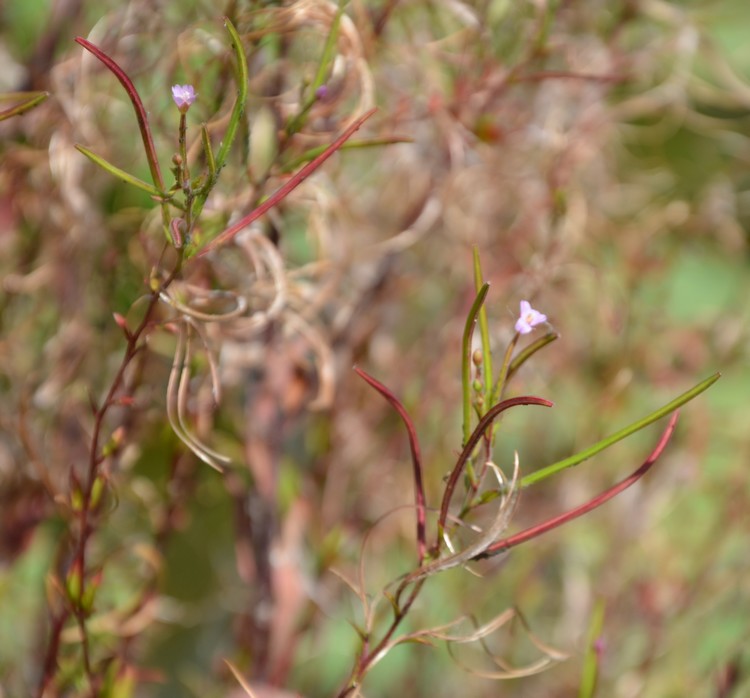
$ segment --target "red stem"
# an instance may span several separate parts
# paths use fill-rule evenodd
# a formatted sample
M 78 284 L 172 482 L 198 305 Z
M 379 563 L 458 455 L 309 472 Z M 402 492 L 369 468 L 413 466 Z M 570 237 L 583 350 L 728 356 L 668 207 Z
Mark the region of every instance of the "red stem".
M 106 416 L 110 408 L 117 403 L 116 395 L 124 383 L 126 371 L 132 360 L 139 351 L 139 341 L 150 323 L 152 314 L 159 300 L 159 293 L 167 288 L 180 272 L 182 264 L 181 257 L 177 265 L 157 290 L 152 291 L 150 300 L 141 322 L 135 330 L 127 334 L 127 344 L 124 356 L 102 404 L 96 411 L 90 445 L 87 477 L 83 492 L 83 501 L 78 515 L 79 528 L 72 565 L 78 565 L 82 575 L 82 585 L 86 585 L 86 553 L 88 541 L 93 532 L 90 519 L 93 486 L 99 471 L 99 467 L 105 459 L 105 455 L 100 452 L 100 442 Z M 38 697 L 43 696 L 54 677 L 59 652 L 61 632 L 72 612 L 79 624 L 82 635 L 82 645 L 84 652 L 84 664 L 89 665 L 85 615 L 82 609 L 67 606 L 53 621 L 44 666 L 44 671 L 40 681 Z M 90 665 L 85 672 L 91 678 Z M 92 682 L 92 694 L 96 690 Z
M 385 649 L 388 644 L 419 594 L 425 580 L 419 580 L 415 585 L 410 593 L 408 598 L 404 605 L 394 612 L 394 617 L 388 629 L 374 648 L 368 652 L 364 651 L 358 660 L 357 665 L 345 688 L 340 691 L 336 698 L 344 698 L 350 694 L 359 684 L 371 665 Z
M 239 221 L 221 233 L 200 251 L 197 256 L 202 256 L 230 240 L 246 227 L 276 205 L 287 196 L 316 170 L 356 132 L 368 118 L 374 114 L 377 109 L 372 109 L 354 122 L 322 153 L 302 168 L 260 205 Z
M 493 544 L 483 553 L 476 558 L 479 559 L 485 558 L 495 555 L 541 535 L 599 507 L 631 486 L 641 478 L 653 465 L 660 456 L 672 436 L 678 417 L 679 412 L 675 411 L 672 416 L 667 426 L 655 448 L 641 466 L 629 476 L 585 504 Z
M 162 193 L 165 189 L 152 136 L 148 122 L 146 110 L 134 85 L 126 73 L 113 59 L 92 43 L 81 37 L 76 37 L 75 41 L 90 52 L 104 64 L 118 79 L 126 91 L 133 105 L 144 145 L 153 181 L 155 185 Z
M 442 535 L 448 515 L 448 511 L 451 499 L 460 476 L 466 463 L 480 439 L 484 436 L 485 432 L 499 415 L 506 410 L 517 405 L 535 405 L 552 407 L 553 403 L 546 399 L 530 396 L 520 396 L 522 397 L 510 398 L 492 406 L 482 418 L 466 443 L 451 474 L 445 489 L 438 522 L 438 537 L 436 543 L 436 552 L 439 551 Z
M 393 407 L 401 417 L 407 430 L 412 457 L 413 471 L 415 486 L 415 501 L 417 520 L 417 539 L 418 563 L 421 567 L 426 551 L 426 503 L 423 483 L 420 446 L 414 425 L 408 413 L 401 402 L 388 388 L 361 369 L 355 366 L 354 371 L 370 385 L 378 391 Z

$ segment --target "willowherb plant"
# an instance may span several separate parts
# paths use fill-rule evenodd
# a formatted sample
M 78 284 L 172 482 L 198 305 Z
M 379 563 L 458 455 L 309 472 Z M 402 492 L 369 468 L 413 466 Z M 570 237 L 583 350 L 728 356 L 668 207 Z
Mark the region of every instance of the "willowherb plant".
M 382 631 L 377 630 L 383 622 L 377 601 L 368 599 L 363 576 L 349 584 L 363 605 L 364 625 L 356 629 L 362 644 L 349 680 L 338 696 L 357 695 L 367 672 L 391 650 L 402 643 L 442 640 L 451 645 L 480 644 L 495 667 L 494 671 L 481 671 L 480 676 L 497 679 L 517 678 L 535 673 L 568 656 L 535 638 L 517 609 L 506 610 L 483 625 L 471 617 L 461 617 L 450 623 L 396 635 L 428 579 L 444 571 L 502 554 L 595 509 L 633 485 L 653 466 L 665 448 L 676 426 L 678 408 L 701 393 L 718 380 L 720 374 L 715 374 L 653 413 L 572 456 L 523 476 L 517 451 L 510 477 L 492 461 L 498 420 L 504 411 L 520 405 L 554 406 L 551 401 L 531 395 L 503 399 L 509 380 L 525 362 L 559 336 L 553 329 L 522 350 L 515 352 L 518 339 L 547 322 L 547 317 L 524 299 L 520 304 L 520 313 L 497 376 L 493 373 L 484 304 L 489 288 L 483 281 L 478 255 L 475 248 L 475 279 L 479 290 L 468 316 L 464 333 L 462 364 L 464 407 L 464 437 L 463 448 L 446 480 L 437 522 L 434 542 L 428 549 L 426 533 L 426 504 L 421 451 L 414 424 L 402 404 L 391 390 L 358 367 L 354 369 L 366 382 L 383 395 L 399 414 L 407 430 L 412 458 L 415 495 L 417 566 L 384 589 L 383 594 L 391 609 L 391 620 Z M 577 465 L 653 422 L 671 414 L 670 419 L 657 444 L 639 468 L 615 485 L 583 504 L 512 535 L 504 535 L 517 508 L 522 490 L 566 469 Z M 526 666 L 517 666 L 494 654 L 484 643 L 484 639 L 516 617 L 543 656 Z M 472 514 L 486 506 L 496 507 L 488 526 L 478 530 L 472 523 Z M 452 541 L 459 528 L 475 531 L 473 540 L 459 550 Z M 463 475 L 464 490 L 459 509 L 451 514 L 451 503 Z M 473 329 L 479 319 L 481 327 L 481 348 L 472 350 Z M 470 621 L 475 625 L 470 632 L 458 633 L 458 627 Z M 450 555 L 440 556 L 444 544 L 450 549 Z M 488 484 L 491 475 L 497 479 L 497 485 Z
M 270 541 L 279 525 L 273 468 L 264 468 L 281 420 L 267 419 L 269 395 L 252 396 L 247 423 L 261 422 L 268 443 L 238 446 L 215 428 L 214 411 L 222 403 L 227 354 L 263 333 L 297 337 L 312 356 L 316 385 L 307 407 L 327 407 L 333 403 L 334 352 L 321 327 L 318 296 L 311 297 L 309 278 L 320 269 L 291 272 L 275 240 L 251 225 L 281 203 L 334 153 L 345 147 L 369 147 L 402 141 L 397 136 L 354 142 L 352 136 L 372 114 L 369 101 L 371 87 L 361 45 L 354 61 L 363 86 L 357 109 L 332 143 L 299 149 L 296 141 L 318 109 L 327 109 L 343 88 L 332 48 L 341 32 L 356 44 L 342 6 L 304 2 L 279 13 L 276 28 L 281 34 L 301 19 L 330 23 L 324 49 L 314 76 L 304 80 L 291 113 L 258 110 L 252 131 L 247 118 L 249 71 L 241 36 L 227 19 L 237 96 L 221 125 L 221 144 L 215 148 L 216 129 L 202 123 L 199 137 L 193 136 L 188 119 L 200 104 L 203 87 L 189 83 L 172 85 L 171 96 L 179 115 L 171 181 L 164 175 L 152 132 L 152 120 L 130 76 L 110 56 L 85 38 L 76 41 L 106 66 L 125 89 L 134 109 L 151 180 L 146 182 L 79 144 L 77 150 L 111 175 L 148 194 L 156 206 L 160 234 L 157 254 L 148 256 L 147 292 L 126 314 L 113 313 L 126 347 L 102 398 L 92 397 L 87 462 L 71 469 L 66 488 L 43 480 L 65 528 L 47 586 L 48 622 L 36 693 L 40 698 L 67 695 L 124 697 L 135 694 L 139 683 L 159 678 L 142 673 L 133 655 L 134 640 L 159 617 L 159 545 L 176 532 L 195 488 L 195 477 L 174 447 L 166 503 L 153 524 L 154 549 L 141 555 L 148 569 L 127 607 L 109 608 L 101 593 L 109 560 L 102 530 L 118 500 L 117 463 L 132 444 L 131 409 L 138 406 L 148 352 L 155 344 L 172 362 L 164 387 L 166 419 L 182 445 L 221 475 L 238 512 L 238 568 L 243 579 L 252 578 L 259 596 L 246 633 L 247 658 L 241 670 L 228 664 L 250 696 L 255 690 L 242 675 L 283 684 L 286 658 L 273 655 L 266 613 L 275 592 L 272 567 L 280 557 Z M 429 581 L 438 574 L 502 554 L 602 505 L 639 480 L 660 457 L 675 427 L 678 408 L 708 388 L 719 378 L 715 374 L 649 415 L 565 459 L 539 469 L 528 469 L 522 449 L 511 463 L 495 463 L 494 454 L 502 413 L 520 405 L 552 407 L 552 401 L 536 396 L 509 396 L 511 382 L 518 369 L 559 336 L 550 326 L 541 338 L 519 347 L 522 338 L 545 326 L 549 318 L 522 299 L 515 329 L 496 371 L 485 305 L 489 290 L 474 252 L 476 295 L 464 326 L 461 349 L 462 433 L 460 452 L 443 483 L 439 506 L 428 501 L 429 484 L 438 479 L 434 468 L 425 468 L 415 425 L 396 393 L 358 367 L 355 371 L 391 404 L 405 424 L 411 452 L 416 522 L 414 565 L 373 599 L 366 590 L 364 570 L 357 581 L 346 580 L 362 604 L 364 620 L 356 626 L 358 642 L 349 674 L 337 696 L 359 695 L 369 671 L 394 648 L 405 643 L 446 641 L 452 654 L 459 645 L 474 644 L 484 650 L 494 669 L 480 673 L 489 678 L 514 678 L 538 672 L 567 656 L 534 635 L 519 609 L 504 610 L 485 623 L 467 615 L 439 625 L 406 629 L 406 620 Z M 513 534 L 508 531 L 529 487 L 586 460 L 659 419 L 672 415 L 669 423 L 644 463 L 626 478 L 585 503 Z M 232 149 L 247 135 L 249 141 L 267 133 L 277 151 L 268 160 L 262 152 L 246 169 L 254 188 L 252 203 L 223 217 L 210 207 Z M 516 618 L 540 655 L 532 662 L 517 665 L 489 649 L 484 641 Z M 372 19 L 375 36 L 382 32 L 396 3 L 389 3 Z M 35 106 L 45 95 L 27 94 L 8 117 Z M 523 64 L 532 65 L 546 30 L 540 20 L 538 37 Z M 597 667 L 595 651 L 581 685 L 589 685 Z M 271 177 L 293 172 L 276 190 L 270 188 Z M 36 452 L 32 438 L 20 433 L 29 454 Z M 508 84 L 522 77 L 520 67 L 504 78 Z M 435 215 L 428 199 L 422 212 L 428 220 Z M 234 256 L 215 254 L 231 242 Z M 427 525 L 430 513 L 437 512 L 434 528 Z M 484 97 L 489 103 L 497 97 L 490 88 Z M 408 227 L 398 244 L 408 245 Z M 488 524 L 476 524 L 490 510 Z M 299 398 L 286 413 L 298 411 Z M 526 80 L 549 78 L 531 73 Z M 479 109 L 473 100 L 466 110 Z
M 97 58 L 114 74 L 126 91 L 134 109 L 152 180 L 150 184 L 128 173 L 81 145 L 76 149 L 112 175 L 150 194 L 160 208 L 165 244 L 158 262 L 151 269 L 146 305 L 135 325 L 118 312 L 114 316 L 127 341 L 121 363 L 101 402 L 91 398 L 93 417 L 88 464 L 82 475 L 71 469 L 69 492 L 52 492 L 70 529 L 61 542 L 61 571 L 50 576 L 49 597 L 50 628 L 37 693 L 40 697 L 66 694 L 77 684 L 84 695 L 127 695 L 134 675 L 125 658 L 127 638 L 122 636 L 119 650 L 107 655 L 93 645 L 90 622 L 102 576 L 101 564 L 90 561 L 92 542 L 113 497 L 109 473 L 113 460 L 125 447 L 126 429 L 117 426 L 107 437 L 109 413 L 115 408 L 132 407 L 138 383 L 129 376 L 133 361 L 144 354 L 149 337 L 162 326 L 178 336 L 167 388 L 166 408 L 168 420 L 178 438 L 200 459 L 222 473 L 231 460 L 202 441 L 189 424 L 188 407 L 196 341 L 205 351 L 216 404 L 220 401 L 220 382 L 210 334 L 211 328 L 231 323 L 235 338 L 261 331 L 279 318 L 308 340 L 318 354 L 325 352 L 313 326 L 294 308 L 300 304 L 292 300 L 293 285 L 287 281 L 279 253 L 263 235 L 241 232 L 287 196 L 351 137 L 374 111 L 355 118 L 339 137 L 321 152 L 309 154 L 307 163 L 254 209 L 216 236 L 206 240 L 199 227 L 200 214 L 220 176 L 243 116 L 247 94 L 247 65 L 240 38 L 229 19 L 225 22 L 235 55 L 238 93 L 220 149 L 214 154 L 205 124 L 201 136 L 205 166 L 200 176 L 192 176 L 188 146 L 187 114 L 197 97 L 193 85 L 173 85 L 172 98 L 179 111 L 178 151 L 172 159 L 174 184 L 168 185 L 162 173 L 146 109 L 130 77 L 110 56 L 84 38 L 76 41 Z M 236 238 L 247 255 L 261 287 L 270 279 L 270 292 L 266 309 L 256 310 L 258 289 L 252 302 L 236 290 L 211 289 L 184 280 L 185 265 Z M 69 672 L 72 656 L 66 650 L 66 630 L 71 623 L 77 628 L 80 659 Z M 319 356 L 322 401 L 329 400 L 325 357 Z M 143 610 L 152 592 L 148 585 L 136 607 Z M 159 304 L 169 309 L 166 318 L 158 315 Z M 304 123 L 304 108 L 297 127 Z

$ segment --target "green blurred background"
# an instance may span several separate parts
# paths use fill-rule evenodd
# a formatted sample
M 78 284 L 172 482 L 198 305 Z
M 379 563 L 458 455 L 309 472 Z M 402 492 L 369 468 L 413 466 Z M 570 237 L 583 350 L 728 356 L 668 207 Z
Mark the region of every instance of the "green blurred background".
M 486 621 L 512 605 L 521 610 L 537 637 L 571 656 L 538 675 L 496 683 L 476 675 L 493 667 L 469 647 L 456 652 L 473 673 L 455 665 L 442 643 L 397 647 L 377 665 L 362 689 L 365 696 L 577 696 L 589 624 L 597 599 L 605 606 L 598 697 L 750 696 L 749 429 L 744 400 L 750 390 L 748 236 L 750 221 L 750 6 L 744 0 L 573 2 L 360 2 L 347 5 L 331 80 L 332 102 L 317 105 L 300 139 L 326 143 L 355 109 L 377 104 L 370 135 L 407 137 L 411 142 L 340 153 L 268 225 L 291 272 L 321 263 L 299 291 L 333 355 L 337 392 L 328 410 L 285 415 L 275 465 L 280 529 L 292 536 L 298 597 L 282 684 L 311 698 L 334 695 L 352 665 L 359 639 L 349 623 L 363 621 L 358 599 L 327 567 L 355 575 L 365 531 L 395 506 L 405 507 L 376 527 L 364 552 L 371 595 L 413 563 L 413 514 L 408 450 L 399 419 L 348 369 L 355 361 L 401 396 L 417 424 L 423 446 L 429 502 L 437 506 L 444 476 L 460 446 L 460 340 L 473 292 L 471 251 L 476 244 L 491 288 L 487 305 L 498 366 L 522 297 L 547 314 L 561 337 L 524 367 L 511 389 L 552 399 L 555 410 L 520 409 L 503 418 L 495 461 L 506 468 L 517 449 L 525 473 L 565 457 L 659 406 L 719 369 L 724 377 L 683 411 L 676 435 L 659 464 L 638 486 L 601 509 L 518 549 L 479 578 L 457 569 L 429 582 L 405 627 L 438 626 L 466 612 Z M 110 313 L 128 313 L 149 271 L 149 199 L 86 164 L 71 145 L 82 142 L 125 169 L 148 176 L 131 111 L 114 78 L 85 61 L 72 38 L 80 34 L 107 48 L 128 71 L 145 100 L 164 164 L 176 146 L 176 122 L 168 85 L 191 81 L 206 101 L 196 106 L 192 127 L 219 112 L 235 90 L 226 80 L 226 41 L 218 16 L 231 15 L 246 41 L 251 71 L 249 124 L 264 107 L 286 115 L 322 52 L 336 6 L 325 3 L 165 2 L 8 2 L 0 8 L 1 91 L 34 88 L 52 92 L 44 106 L 2 125 L 0 144 L 0 500 L 5 528 L 0 591 L 0 696 L 30 695 L 45 642 L 45 584 L 65 522 L 34 489 L 38 474 L 18 429 L 23 417 L 42 462 L 58 484 L 86 457 L 87 393 L 101 394 L 116 368 L 123 341 Z M 184 456 L 162 413 L 173 339 L 154 337 L 133 437 L 117 471 L 116 502 L 96 538 L 95 556 L 105 568 L 96 636 L 104 649 L 118 645 L 106 612 L 143 603 L 146 578 L 151 605 L 133 625 L 128 660 L 145 670 L 135 696 L 223 696 L 239 689 L 220 660 L 250 666 L 242 629 L 256 592 L 239 570 L 236 503 L 221 478 Z M 514 531 L 584 502 L 639 465 L 659 435 L 653 426 L 594 459 L 524 494 Z M 248 375 L 239 373 L 216 417 L 216 440 L 239 453 L 253 408 Z M 243 193 L 257 148 L 247 133 L 219 186 L 218 218 L 249 203 Z M 533 662 L 539 655 L 516 623 L 491 640 L 515 666 Z M 173 489 L 175 462 L 184 469 L 178 522 L 163 542 L 153 535 Z M 39 524 L 21 547 L 7 542 L 24 506 L 40 507 Z M 279 337 L 251 340 L 262 356 L 285 356 Z M 220 272 L 243 273 L 227 264 L 205 277 L 229 286 Z

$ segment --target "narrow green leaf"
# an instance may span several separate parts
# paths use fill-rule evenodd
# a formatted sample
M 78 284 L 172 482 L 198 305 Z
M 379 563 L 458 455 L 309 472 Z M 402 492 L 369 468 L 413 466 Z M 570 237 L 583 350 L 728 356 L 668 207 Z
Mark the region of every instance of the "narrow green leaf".
M 229 19 L 225 17 L 225 26 L 230 35 L 236 61 L 236 80 L 238 93 L 229 124 L 216 159 L 216 164 L 218 171 L 222 168 L 225 162 L 227 155 L 236 135 L 240 120 L 244 112 L 248 91 L 248 66 L 241 40 L 235 28 Z
M 476 502 L 476 505 L 483 505 L 494 500 L 502 495 L 501 491 L 496 489 L 484 491 Z
M 112 175 L 133 186 L 145 191 L 154 197 L 160 199 L 167 198 L 166 194 L 160 191 L 154 186 L 130 174 L 107 161 L 82 145 L 76 144 L 75 148 L 94 163 Z
M 401 615 L 402 611 L 397 599 L 395 596 L 386 590 L 382 592 L 391 605 L 394 614 L 397 618 Z
M 0 121 L 22 114 L 34 108 L 49 96 L 49 92 L 43 91 L 34 91 L 32 92 L 20 92 L 8 93 L 0 95 L 0 103 L 18 100 L 22 100 L 18 104 L 0 112 Z
M 582 451 L 567 458 L 528 475 L 521 480 L 520 487 L 525 488 L 561 471 L 579 464 L 634 433 L 642 429 L 663 417 L 671 413 L 706 390 L 720 378 L 721 374 L 717 372 L 670 402 L 647 416 L 631 424 Z
M 301 109 L 287 124 L 286 131 L 288 137 L 298 132 L 304 124 L 306 116 L 316 101 L 317 97 L 316 92 L 319 87 L 324 84 L 326 77 L 330 72 L 335 55 L 335 49 L 340 27 L 340 22 L 346 3 L 341 3 L 333 19 L 313 81 L 307 90 L 308 96 Z
M 508 380 L 512 377 L 517 370 L 532 356 L 537 352 L 552 342 L 558 339 L 560 335 L 555 332 L 549 332 L 538 339 L 518 353 L 514 359 L 510 362 L 508 369 Z
M 310 88 L 313 95 L 320 86 L 324 84 L 326 77 L 329 73 L 335 56 L 335 48 L 339 33 L 341 19 L 347 2 L 342 2 L 339 7 L 333 20 L 318 66 L 314 80 Z
M 233 238 L 238 232 L 275 206 L 314 172 L 334 153 L 362 126 L 364 122 L 374 114 L 377 109 L 372 109 L 357 119 L 325 149 L 323 153 L 302 168 L 246 216 L 225 230 L 207 244 L 198 252 L 198 256 L 204 256 L 217 247 L 224 244 Z M 196 254 L 195 248 L 191 254 Z
M 359 637 L 363 642 L 367 642 L 369 638 L 369 635 L 364 628 L 361 627 L 356 623 L 354 621 L 348 620 L 348 624 L 352 627 Z
M 493 372 L 490 340 L 486 308 L 483 304 L 479 314 L 479 321 L 482 347 L 483 375 L 484 390 L 483 391 L 484 405 L 481 411 L 482 415 L 491 405 L 491 401 Z M 474 275 L 476 291 L 479 292 L 484 283 L 478 249 L 476 245 L 473 248 Z
M 21 102 L 26 103 L 27 100 L 35 100 L 39 98 L 45 98 L 50 95 L 48 92 L 38 91 L 19 91 L 15 92 L 0 93 L 0 104 L 11 102 Z
M 509 374 L 512 356 L 520 336 L 519 332 L 516 331 L 510 341 L 506 349 L 500 371 L 491 392 L 490 399 L 490 403 L 494 405 L 497 402 L 502 400 L 510 373 Z
M 201 133 L 203 149 L 205 154 L 208 171 L 208 181 L 212 182 L 216 180 L 217 174 L 217 170 L 216 163 L 212 149 L 209 133 L 205 123 L 201 125 Z
M 467 317 L 463 334 L 461 364 L 463 407 L 463 445 L 467 443 L 472 433 L 471 424 L 471 342 L 478 315 L 483 304 L 489 289 L 489 283 L 484 283 L 478 291 Z
M 107 67 L 116 77 L 127 93 L 135 112 L 151 173 L 154 185 L 161 190 L 165 187 L 146 111 L 142 101 L 132 81 L 125 71 L 109 56 L 95 45 L 81 37 L 76 37 L 75 41 L 91 53 Z M 165 229 L 168 224 L 168 212 L 164 204 L 162 207 Z
M 216 158 L 209 161 L 209 173 L 213 167 L 213 176 L 209 176 L 204 187 L 195 200 L 192 214 L 193 220 L 197 220 L 199 216 L 225 162 L 229 151 L 235 139 L 238 128 L 245 109 L 248 91 L 248 70 L 247 61 L 240 38 L 235 28 L 229 19 L 225 17 L 224 22 L 230 37 L 236 61 L 236 72 L 237 96 L 228 125 Z

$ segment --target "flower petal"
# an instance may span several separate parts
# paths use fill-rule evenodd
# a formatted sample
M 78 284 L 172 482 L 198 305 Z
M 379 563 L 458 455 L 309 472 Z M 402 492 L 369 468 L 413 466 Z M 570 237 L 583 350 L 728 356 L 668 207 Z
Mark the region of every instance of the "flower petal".
M 547 316 L 534 309 L 528 301 L 522 300 L 520 303 L 520 315 L 515 325 L 515 330 L 520 334 L 527 334 L 531 332 L 534 327 L 547 321 Z
M 194 102 L 197 96 L 192 85 L 187 84 L 185 85 L 175 85 L 171 87 L 173 100 L 182 113 L 186 112 Z

